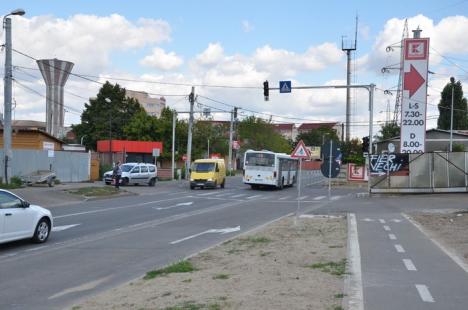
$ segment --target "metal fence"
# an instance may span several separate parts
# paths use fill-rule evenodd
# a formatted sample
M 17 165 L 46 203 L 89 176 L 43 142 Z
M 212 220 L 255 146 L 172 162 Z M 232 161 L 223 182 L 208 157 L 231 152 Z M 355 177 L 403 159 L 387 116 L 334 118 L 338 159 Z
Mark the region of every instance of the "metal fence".
M 78 182 L 90 180 L 90 175 L 91 157 L 90 153 L 81 152 L 59 151 L 55 151 L 52 153 L 46 150 L 13 150 L 13 157 L 12 162 L 8 163 L 12 166 L 12 172 L 11 176 L 23 176 L 38 170 L 49 170 L 55 172 L 57 178 L 62 182 Z M 3 179 L 4 177 L 4 169 L 0 169 L 1 170 L 0 174 Z M 0 153 L 1 158 L 3 158 L 3 149 Z M 2 160 L 2 168 L 4 164 Z
M 421 192 L 468 192 L 468 152 L 432 152 L 434 153 L 412 154 L 409 155 L 409 166 L 408 173 L 402 175 L 401 173 L 388 173 L 384 175 L 377 176 L 373 175 L 370 176 L 370 189 L 372 193 L 393 192 L 412 192 L 416 193 Z

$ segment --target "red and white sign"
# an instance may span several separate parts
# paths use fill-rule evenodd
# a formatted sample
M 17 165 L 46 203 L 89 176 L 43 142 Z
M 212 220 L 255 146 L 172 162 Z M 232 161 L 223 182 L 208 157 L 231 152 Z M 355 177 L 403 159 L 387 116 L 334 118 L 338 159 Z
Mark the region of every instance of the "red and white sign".
M 293 152 L 292 151 L 291 157 L 296 158 L 308 159 L 310 158 L 310 154 L 309 151 L 302 140 L 300 140 L 296 146 Z
M 350 181 L 366 181 L 368 180 L 368 176 L 367 171 L 365 166 L 358 166 L 355 164 L 350 164 L 352 163 L 348 164 L 348 172 L 347 179 Z
M 240 142 L 235 140 L 233 140 L 232 143 L 232 148 L 236 150 L 239 150 L 240 148 Z
M 416 39 L 404 39 L 403 50 L 404 55 L 402 64 L 404 73 L 403 84 L 403 93 L 401 107 L 401 126 L 400 147 L 401 153 L 423 153 L 425 149 L 427 89 L 428 62 L 429 50 L 429 38 L 420 38 Z

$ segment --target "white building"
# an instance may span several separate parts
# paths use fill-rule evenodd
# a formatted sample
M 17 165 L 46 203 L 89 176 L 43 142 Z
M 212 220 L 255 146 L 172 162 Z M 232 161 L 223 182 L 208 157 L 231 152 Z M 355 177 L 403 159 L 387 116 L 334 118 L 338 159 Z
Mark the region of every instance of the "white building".
M 145 92 L 138 91 L 126 90 L 126 96 L 138 100 L 141 105 L 149 115 L 160 117 L 161 113 L 163 109 L 166 105 L 166 100 L 164 97 L 156 98 L 151 97 Z

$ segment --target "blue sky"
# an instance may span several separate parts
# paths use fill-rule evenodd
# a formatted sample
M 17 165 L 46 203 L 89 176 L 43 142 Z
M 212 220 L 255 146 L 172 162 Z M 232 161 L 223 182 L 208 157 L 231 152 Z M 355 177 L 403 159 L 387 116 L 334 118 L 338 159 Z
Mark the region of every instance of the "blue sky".
M 385 44 L 396 43 L 389 40 L 401 37 L 402 20 L 410 18 L 410 30 L 419 25 L 428 25 L 422 35 L 433 35 L 435 45 L 446 57 L 452 57 L 459 67 L 437 58 L 429 65 L 432 71 L 441 72 L 440 81 L 434 81 L 435 94 L 451 74 L 467 80 L 468 54 L 466 38 L 457 39 L 443 34 L 453 28 L 460 33 L 466 33 L 466 16 L 468 12 L 468 1 L 218 1 L 16 1 L 0 2 L 0 12 L 4 14 L 18 7 L 25 9 L 27 13 L 23 19 L 14 17 L 14 45 L 35 57 L 56 57 L 76 62 L 74 72 L 131 77 L 135 79 L 154 78 L 160 81 L 209 84 L 261 86 L 262 78 L 268 78 L 274 86 L 279 79 L 293 79 L 293 85 L 320 85 L 345 80 L 345 56 L 337 53 L 341 48 L 341 36 L 353 38 L 356 13 L 359 17 L 358 49 L 354 57 L 356 69 L 354 80 L 360 83 L 376 83 L 380 87 L 392 87 L 396 82 L 396 75 L 382 76 L 378 71 L 398 56 L 385 56 Z M 344 103 L 338 95 L 332 102 L 327 94 L 293 94 L 289 97 L 274 97 L 268 105 L 263 102 L 261 92 L 247 96 L 227 90 L 199 89 L 200 93 L 227 102 L 263 112 L 317 120 L 343 120 L 344 110 L 336 108 Z M 130 35 L 138 37 L 138 42 L 119 45 L 119 27 L 93 28 L 92 22 L 84 25 L 77 20 L 76 15 L 95 16 L 96 23 L 106 24 L 113 13 L 124 19 L 117 22 L 118 26 L 131 28 Z M 173 87 L 163 88 L 134 83 L 124 86 L 154 93 L 185 93 L 187 88 Z M 24 103 L 18 110 L 18 118 L 41 118 L 44 110 Z M 97 88 L 72 80 L 66 87 L 87 97 L 92 96 Z M 207 51 L 211 43 L 219 55 L 209 67 L 200 64 L 200 55 Z M 143 64 L 143 60 L 155 50 L 174 63 L 170 66 L 149 61 Z M 355 120 L 365 122 L 365 105 L 356 93 Z M 82 109 L 82 99 L 65 96 L 69 103 L 78 110 Z M 141 18 L 163 22 L 162 26 L 142 27 Z M 379 96 L 376 111 L 385 109 L 386 101 L 395 99 Z M 30 99 L 18 89 L 17 94 L 18 100 L 41 102 L 41 98 Z M 76 34 L 67 39 L 58 33 L 65 22 L 69 33 Z M 144 37 L 158 27 L 163 30 L 160 38 Z M 168 104 L 178 108 L 184 108 L 185 101 L 168 100 Z M 80 117 L 76 113 L 65 118 L 69 124 L 78 122 Z M 15 60 L 25 66 L 34 66 L 16 55 Z M 29 85 L 38 91 L 43 91 L 39 82 Z M 80 42 L 88 42 L 93 37 L 91 46 L 83 47 Z M 314 109 L 303 107 L 315 103 L 321 108 Z M 35 41 L 28 41 L 28 33 L 34 33 Z M 291 68 L 286 68 L 289 60 L 297 63 Z M 110 29 L 106 34 L 94 29 Z M 311 56 L 315 62 L 306 67 Z M 284 59 L 278 60 L 277 55 L 284 55 Z M 333 44 L 335 51 L 327 52 Z M 464 18 L 454 20 L 455 15 Z M 281 67 L 284 60 L 284 75 Z M 54 24 L 54 30 L 47 25 Z M 357 125 L 355 132 L 361 132 Z

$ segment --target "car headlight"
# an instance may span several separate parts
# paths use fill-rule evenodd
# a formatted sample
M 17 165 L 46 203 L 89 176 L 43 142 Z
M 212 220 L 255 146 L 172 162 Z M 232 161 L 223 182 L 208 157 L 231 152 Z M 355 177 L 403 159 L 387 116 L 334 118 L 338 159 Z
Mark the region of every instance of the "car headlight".
M 210 178 L 206 180 L 209 182 L 214 181 Z
M 195 180 L 192 178 L 189 180 L 193 182 Z

